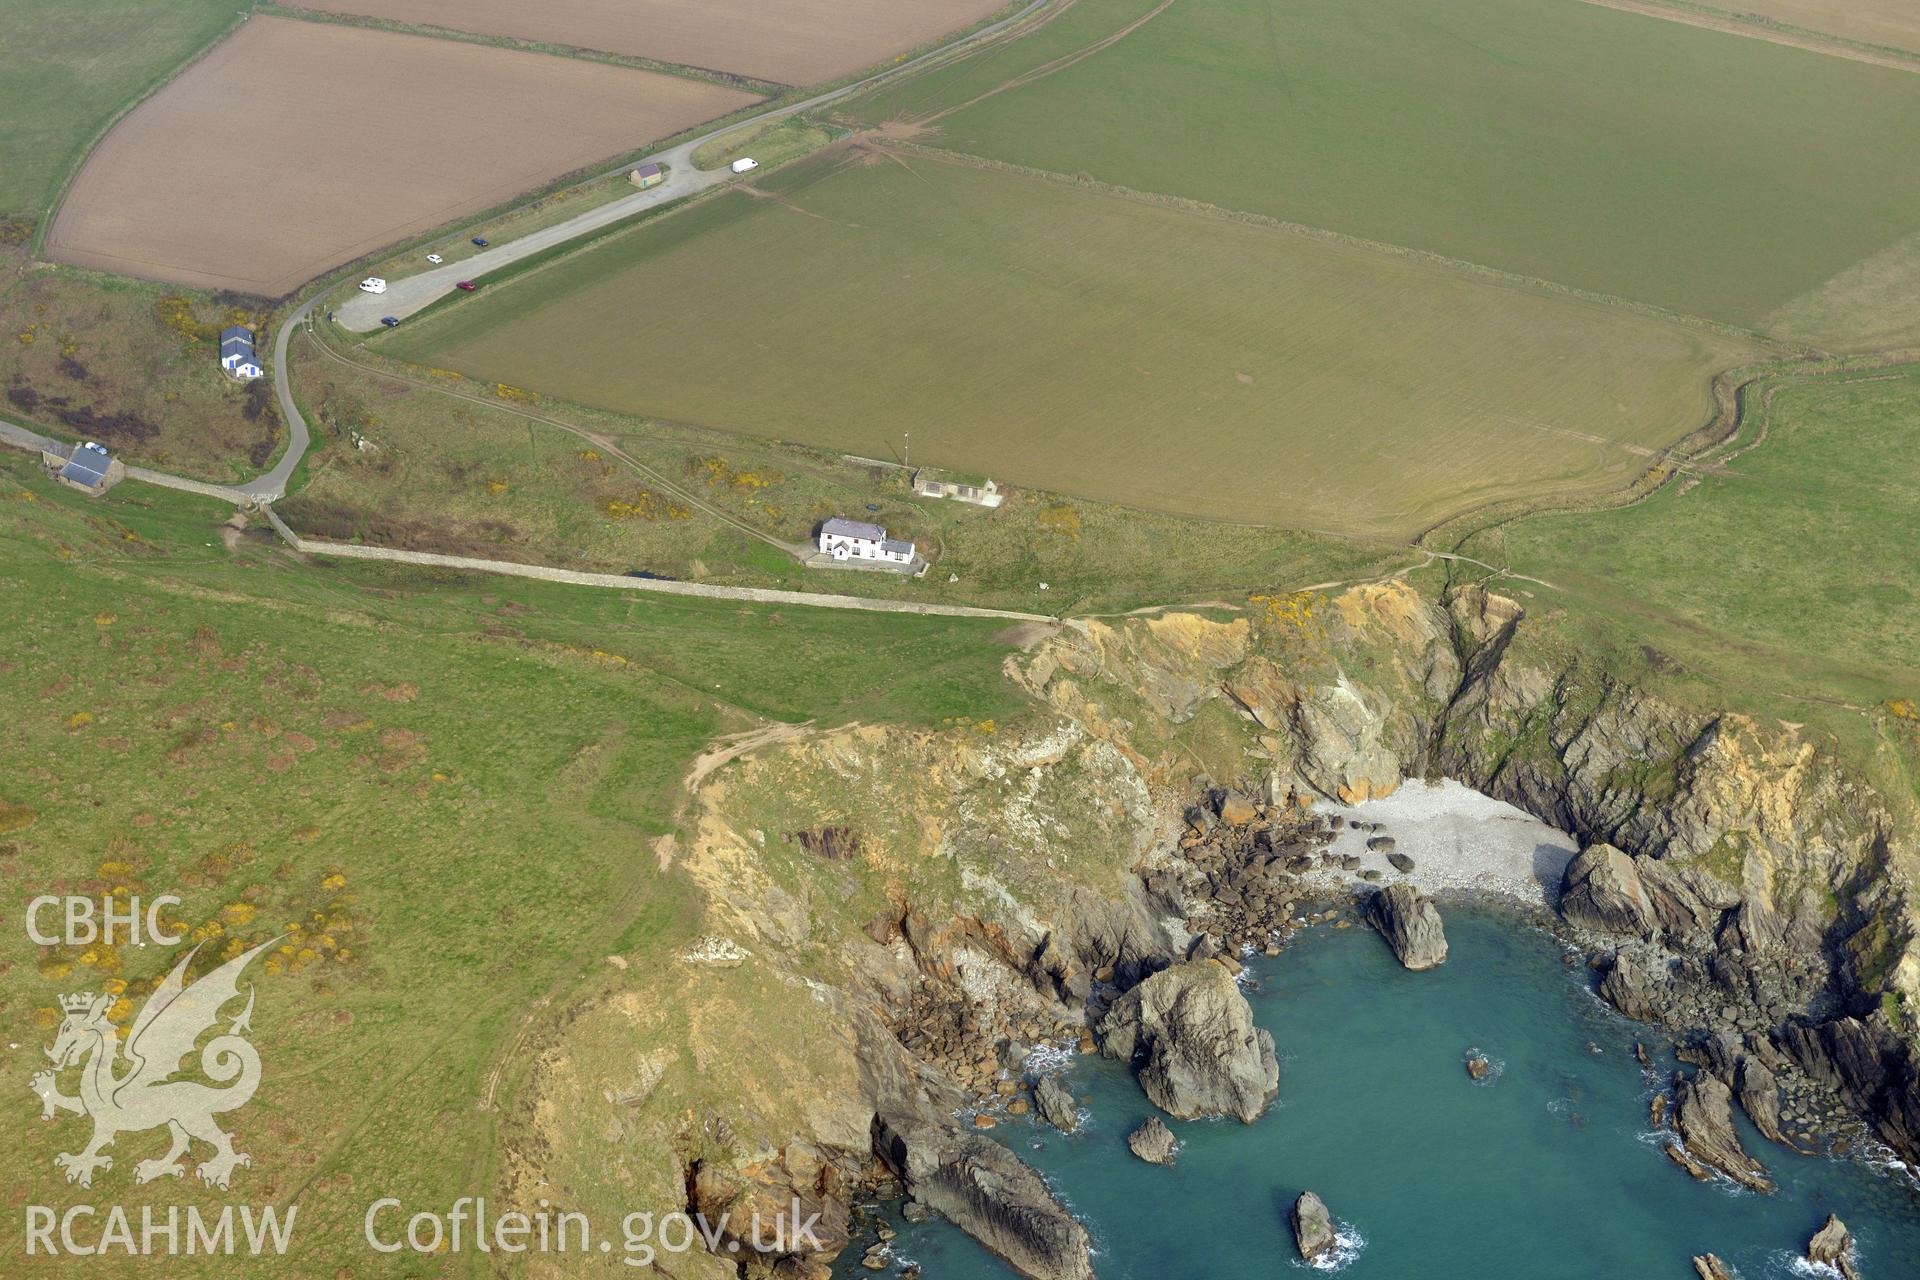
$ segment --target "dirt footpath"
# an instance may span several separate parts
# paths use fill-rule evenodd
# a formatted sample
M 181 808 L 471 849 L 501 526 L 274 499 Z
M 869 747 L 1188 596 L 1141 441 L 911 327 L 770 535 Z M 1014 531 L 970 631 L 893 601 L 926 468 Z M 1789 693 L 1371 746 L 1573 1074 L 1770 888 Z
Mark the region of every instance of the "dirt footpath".
M 48 235 L 47 253 L 53 260 L 192 286 L 277 298 L 333 266 L 467 213 L 476 213 L 559 176 L 749 105 L 753 95 L 713 84 L 593 62 L 327 23 L 258 17 L 120 122 L 85 164 Z

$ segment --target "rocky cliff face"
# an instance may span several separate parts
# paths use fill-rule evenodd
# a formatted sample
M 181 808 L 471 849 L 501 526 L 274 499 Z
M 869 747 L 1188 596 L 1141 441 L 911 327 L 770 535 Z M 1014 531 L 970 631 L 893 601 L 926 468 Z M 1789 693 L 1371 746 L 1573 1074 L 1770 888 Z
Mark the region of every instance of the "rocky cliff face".
M 1260 598 L 1236 616 L 1174 615 L 1073 625 L 1006 665 L 1037 705 L 1020 723 L 912 731 L 867 727 L 807 735 L 734 762 L 702 786 L 681 867 L 703 891 L 705 922 L 769 985 L 814 992 L 814 1014 L 863 1020 L 860 1052 L 808 1065 L 807 1088 L 842 1102 L 796 1136 L 761 1118 L 763 1149 L 803 1141 L 843 1178 L 892 1176 L 1032 1275 L 1084 1275 L 1085 1237 L 1046 1189 L 953 1122 L 959 1102 L 1018 1094 L 1024 1047 L 1046 1038 L 1092 1050 L 1092 1024 L 1148 1002 L 1148 978 L 1227 938 L 1278 925 L 1299 910 L 1289 871 L 1310 861 L 1311 832 L 1286 821 L 1318 796 L 1355 800 L 1389 793 L 1408 777 L 1451 776 L 1519 806 L 1587 841 L 1564 900 L 1570 927 L 1592 945 L 1602 994 L 1630 1016 L 1732 1038 L 1723 1069 L 1702 1069 L 1760 1119 L 1774 1073 L 1800 1072 L 1870 1116 L 1883 1140 L 1920 1161 L 1920 1105 L 1910 1013 L 1920 1002 L 1911 874 L 1920 854 L 1909 798 L 1882 799 L 1796 727 L 1683 708 L 1638 691 L 1535 635 L 1518 603 L 1468 587 L 1439 603 L 1396 581 L 1339 595 Z M 1217 1080 L 1185 1069 L 1176 1038 L 1144 1082 L 1163 1106 L 1256 1115 L 1269 1090 L 1272 1045 L 1241 1037 L 1245 1070 Z M 736 1160 L 706 1181 L 822 1196 L 818 1161 Z M 1716 1132 L 1721 1088 L 1700 1083 L 1687 1094 L 1698 1133 Z M 767 1260 L 799 1275 L 821 1266 L 819 1256 Z M 1143 1017 L 1125 1017 L 1134 1045 L 1150 1047 Z

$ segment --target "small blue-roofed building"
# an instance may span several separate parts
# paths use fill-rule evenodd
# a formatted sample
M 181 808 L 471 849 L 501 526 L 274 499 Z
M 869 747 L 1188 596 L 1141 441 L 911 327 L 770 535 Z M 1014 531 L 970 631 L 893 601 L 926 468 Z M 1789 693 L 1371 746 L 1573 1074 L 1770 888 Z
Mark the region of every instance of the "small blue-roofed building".
M 76 446 L 48 443 L 42 449 L 42 464 L 52 476 L 61 483 L 92 496 L 98 496 L 125 477 L 124 464 L 113 458 L 105 447 L 95 442 L 89 441 Z
M 253 331 L 248 327 L 236 325 L 227 328 L 220 334 L 221 350 L 221 367 L 232 376 L 244 382 L 263 376 L 263 370 L 256 357 Z

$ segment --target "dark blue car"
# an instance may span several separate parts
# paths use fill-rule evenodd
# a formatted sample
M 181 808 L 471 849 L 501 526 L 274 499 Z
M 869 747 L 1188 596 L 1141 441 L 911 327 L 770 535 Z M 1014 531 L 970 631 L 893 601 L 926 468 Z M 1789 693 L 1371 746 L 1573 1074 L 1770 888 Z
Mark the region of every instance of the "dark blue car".
M 394 316 L 386 316 L 381 319 L 381 322 L 384 326 L 391 327 L 397 326 L 400 322 L 399 318 Z
M 484 237 L 475 236 L 471 242 L 475 246 L 484 248 L 488 245 L 489 241 Z

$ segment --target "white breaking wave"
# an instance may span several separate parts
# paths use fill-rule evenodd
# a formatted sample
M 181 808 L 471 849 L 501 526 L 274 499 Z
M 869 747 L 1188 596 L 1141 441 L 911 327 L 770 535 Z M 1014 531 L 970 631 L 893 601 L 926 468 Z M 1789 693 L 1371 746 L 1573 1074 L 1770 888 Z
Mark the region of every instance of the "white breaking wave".
M 1310 1262 L 1296 1259 L 1294 1265 L 1311 1267 L 1316 1270 L 1331 1273 L 1342 1271 L 1358 1258 L 1366 1246 L 1366 1240 L 1358 1230 L 1349 1224 L 1334 1220 L 1335 1242 L 1331 1249 Z

